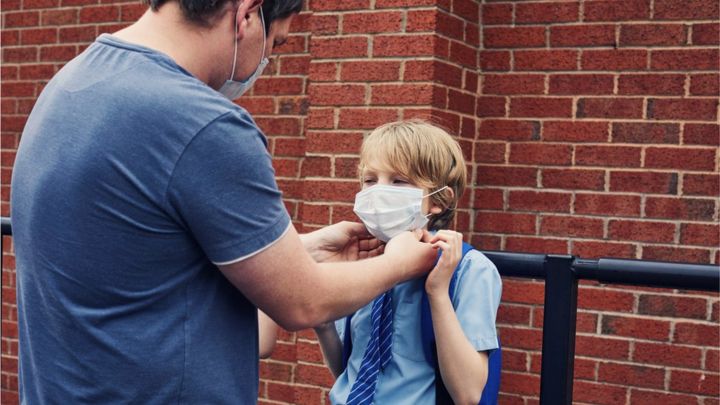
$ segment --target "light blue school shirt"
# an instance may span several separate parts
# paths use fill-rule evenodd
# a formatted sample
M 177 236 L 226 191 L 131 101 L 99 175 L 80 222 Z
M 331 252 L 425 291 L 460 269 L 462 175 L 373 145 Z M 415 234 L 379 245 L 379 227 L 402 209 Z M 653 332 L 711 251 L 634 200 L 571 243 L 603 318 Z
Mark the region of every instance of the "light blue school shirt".
M 428 362 L 422 349 L 421 326 L 421 300 L 425 279 L 421 278 L 398 284 L 392 291 L 394 313 L 393 328 L 392 358 L 384 370 L 379 374 L 374 403 L 379 404 L 390 404 L 435 405 L 435 372 Z M 487 257 L 477 250 L 472 250 L 463 258 L 457 270 L 458 274 L 455 296 L 451 299 L 464 334 L 476 351 L 486 351 L 498 348 L 495 320 L 501 297 L 502 286 L 500 277 L 495 266 Z M 346 369 L 337 379 L 330 392 L 331 402 L 336 405 L 345 404 L 358 373 L 371 331 L 371 302 L 353 315 L 351 322 L 353 349 Z M 342 341 L 345 333 L 345 318 L 334 323 Z
M 281 237 L 291 225 L 276 184 L 266 140 L 248 113 L 200 81 L 165 55 L 105 34 L 52 78 L 35 104 L 22 136 L 12 177 L 12 218 L 17 261 L 20 395 L 23 404 L 255 404 L 258 397 L 258 340 L 256 307 L 224 277 L 215 264 L 236 260 L 257 253 Z

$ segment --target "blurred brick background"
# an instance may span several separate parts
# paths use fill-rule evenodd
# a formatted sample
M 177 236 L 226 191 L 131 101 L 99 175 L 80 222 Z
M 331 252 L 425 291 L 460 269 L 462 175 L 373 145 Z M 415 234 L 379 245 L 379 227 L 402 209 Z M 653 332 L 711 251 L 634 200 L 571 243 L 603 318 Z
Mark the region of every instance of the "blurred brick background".
M 356 179 L 357 151 L 365 131 L 390 120 L 420 116 L 443 125 L 457 135 L 472 170 L 471 185 L 462 202 L 456 226 L 480 249 L 572 254 L 585 258 L 612 257 L 718 264 L 719 254 L 718 196 L 720 192 L 718 107 L 720 11 L 716 0 L 473 1 L 469 0 L 311 0 L 293 24 L 291 37 L 249 95 L 237 101 L 250 110 L 269 137 L 278 181 L 297 227 L 306 231 L 352 217 L 352 202 L 359 185 Z M 574 399 L 579 404 L 720 404 L 719 294 L 643 288 L 610 287 L 586 282 L 580 287 Z M 2 71 L 1 214 L 9 216 L 10 175 L 21 130 L 38 94 L 51 76 L 102 32 L 113 32 L 139 17 L 146 8 L 137 2 L 105 0 L 2 0 Z M 543 308 L 543 283 L 505 279 L 498 324 L 505 349 L 501 404 L 536 404 L 538 396 Z M 282 333 L 274 356 L 261 364 L 260 404 L 324 404 L 333 379 L 325 368 L 312 331 Z M 5 238 L 2 278 L 2 404 L 17 404 L 17 319 L 12 238 Z

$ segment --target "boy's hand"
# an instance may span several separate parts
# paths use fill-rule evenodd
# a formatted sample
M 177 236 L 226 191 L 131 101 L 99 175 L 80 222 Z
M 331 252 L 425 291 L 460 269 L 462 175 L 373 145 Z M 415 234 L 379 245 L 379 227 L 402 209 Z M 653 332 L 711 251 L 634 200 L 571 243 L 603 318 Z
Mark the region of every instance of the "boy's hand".
M 457 266 L 462 257 L 462 234 L 451 230 L 441 230 L 431 237 L 429 241 L 434 248 L 442 250 L 442 254 L 437 264 L 429 274 L 425 283 L 425 287 L 429 297 L 438 296 L 441 294 L 448 295 L 450 281 Z
M 431 244 L 421 241 L 427 232 L 419 229 L 414 231 L 405 231 L 394 237 L 388 242 L 384 250 L 384 255 L 391 261 L 389 265 L 394 269 L 401 271 L 403 281 L 423 276 L 429 272 L 434 262 L 436 255 L 435 250 Z

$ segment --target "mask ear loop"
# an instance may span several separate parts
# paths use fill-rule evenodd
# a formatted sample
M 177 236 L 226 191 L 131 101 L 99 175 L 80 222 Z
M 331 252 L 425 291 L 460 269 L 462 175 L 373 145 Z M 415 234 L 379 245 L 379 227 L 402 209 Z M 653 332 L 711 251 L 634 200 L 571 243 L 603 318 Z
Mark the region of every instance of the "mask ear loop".
M 237 16 L 235 16 L 236 20 L 235 29 L 235 43 L 234 48 L 233 61 L 230 80 L 231 82 L 234 78 L 234 73 L 236 68 L 237 56 L 238 46 L 238 42 L 237 35 L 239 31 L 239 24 L 237 20 Z
M 424 196 L 422 197 L 425 198 L 431 196 L 444 190 L 450 187 L 446 185 L 446 186 L 443 187 L 439 189 Z M 435 214 L 429 213 L 424 217 L 427 219 L 431 216 Z M 452 208 L 447 208 L 450 209 Z

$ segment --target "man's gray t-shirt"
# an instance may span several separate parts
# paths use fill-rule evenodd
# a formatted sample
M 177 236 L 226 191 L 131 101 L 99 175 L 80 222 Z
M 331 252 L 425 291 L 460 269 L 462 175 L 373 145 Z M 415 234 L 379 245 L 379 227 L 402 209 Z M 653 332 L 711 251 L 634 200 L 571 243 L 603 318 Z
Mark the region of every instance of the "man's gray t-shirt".
M 23 133 L 13 173 L 11 202 L 17 265 L 21 401 L 27 403 L 247 404 L 256 402 L 258 381 L 257 309 L 225 278 L 215 265 L 245 258 L 273 244 L 291 226 L 278 189 L 264 137 L 247 112 L 204 84 L 163 54 L 104 35 L 51 79 L 36 104 Z

